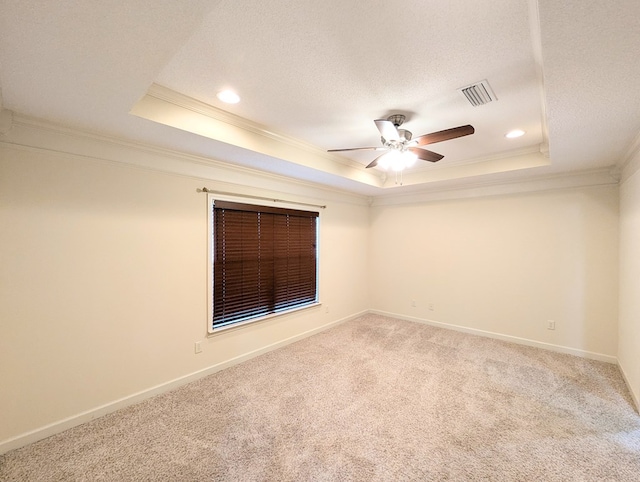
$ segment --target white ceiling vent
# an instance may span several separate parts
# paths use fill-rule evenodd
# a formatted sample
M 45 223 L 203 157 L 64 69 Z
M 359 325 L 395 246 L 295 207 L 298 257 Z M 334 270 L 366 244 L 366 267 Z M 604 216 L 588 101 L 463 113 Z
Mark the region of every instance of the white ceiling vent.
M 486 104 L 497 100 L 497 98 L 493 92 L 487 80 L 486 79 L 477 83 L 458 89 L 474 107 Z

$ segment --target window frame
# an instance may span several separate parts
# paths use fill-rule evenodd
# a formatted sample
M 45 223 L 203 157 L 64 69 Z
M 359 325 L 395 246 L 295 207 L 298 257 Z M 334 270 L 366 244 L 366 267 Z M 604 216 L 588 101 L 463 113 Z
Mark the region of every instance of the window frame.
M 209 335 L 259 322 L 315 307 L 320 306 L 320 232 L 322 210 L 302 205 L 280 201 L 269 201 L 258 198 L 223 195 L 208 192 L 207 197 L 207 286 L 207 331 Z M 214 213 L 215 201 L 223 201 L 258 206 L 270 207 L 317 213 L 316 230 L 315 274 L 316 278 L 315 301 L 302 305 L 259 316 L 237 321 L 221 326 L 214 326 L 214 270 L 215 248 Z

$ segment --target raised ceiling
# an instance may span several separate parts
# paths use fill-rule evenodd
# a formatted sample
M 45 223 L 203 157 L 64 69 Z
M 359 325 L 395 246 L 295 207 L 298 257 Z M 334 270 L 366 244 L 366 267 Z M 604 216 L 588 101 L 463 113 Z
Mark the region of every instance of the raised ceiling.
M 244 0 L 194 1 L 70 1 L 4 0 L 0 5 L 0 83 L 3 107 L 18 114 L 336 187 L 371 196 L 390 192 L 427 191 L 444 183 L 464 185 L 470 179 L 522 179 L 621 166 L 640 133 L 640 97 L 636 88 L 640 73 L 637 51 L 640 42 L 640 2 L 623 0 L 611 4 L 597 1 L 509 0 L 390 0 L 365 2 L 286 0 L 250 2 Z M 428 146 L 446 157 L 436 164 L 420 162 L 399 179 L 376 168 L 364 169 L 376 152 L 326 153 L 327 149 L 379 145 L 379 134 L 372 120 L 396 113 L 407 115 L 405 127 L 416 136 L 469 123 L 477 129 L 474 135 Z M 487 79 L 498 100 L 474 108 L 458 89 Z M 239 105 L 222 104 L 215 93 L 231 87 L 243 98 Z M 515 127 L 527 132 L 522 138 L 508 139 L 503 136 Z

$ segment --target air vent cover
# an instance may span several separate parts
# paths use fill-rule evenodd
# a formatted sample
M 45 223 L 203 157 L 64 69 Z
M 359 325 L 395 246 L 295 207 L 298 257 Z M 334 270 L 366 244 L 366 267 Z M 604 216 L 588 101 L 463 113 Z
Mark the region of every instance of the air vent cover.
M 486 104 L 497 100 L 497 98 L 493 92 L 487 80 L 486 79 L 477 83 L 458 89 L 474 107 Z

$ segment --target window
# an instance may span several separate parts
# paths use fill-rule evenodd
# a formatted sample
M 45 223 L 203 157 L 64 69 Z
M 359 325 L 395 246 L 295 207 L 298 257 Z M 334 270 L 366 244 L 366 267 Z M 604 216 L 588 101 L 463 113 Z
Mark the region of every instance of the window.
M 210 331 L 310 305 L 318 303 L 317 282 L 317 248 L 318 212 L 234 202 L 211 198 L 210 263 L 211 306 L 210 311 Z

